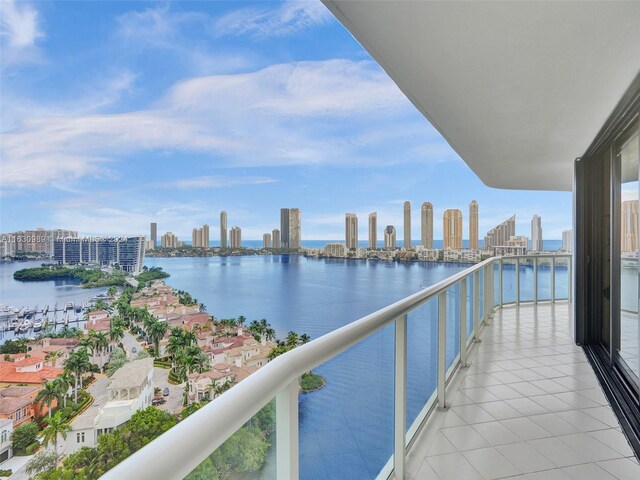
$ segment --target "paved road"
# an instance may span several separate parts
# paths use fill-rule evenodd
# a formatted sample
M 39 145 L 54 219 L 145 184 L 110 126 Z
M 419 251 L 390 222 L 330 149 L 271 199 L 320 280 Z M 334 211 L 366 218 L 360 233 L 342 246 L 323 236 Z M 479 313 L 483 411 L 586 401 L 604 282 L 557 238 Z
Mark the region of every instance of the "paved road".
M 173 385 L 168 383 L 168 378 L 169 370 L 157 367 L 154 367 L 154 387 L 160 387 L 163 391 L 165 387 L 168 387 L 170 393 L 168 397 L 165 397 L 166 403 L 159 406 L 160 409 L 174 413 L 180 413 L 183 408 L 183 396 L 185 383 L 178 385 Z
M 136 358 L 137 352 L 142 351 L 143 347 L 131 333 L 125 330 L 124 336 L 121 340 L 128 358 Z M 135 348 L 136 353 L 132 353 L 134 348 Z

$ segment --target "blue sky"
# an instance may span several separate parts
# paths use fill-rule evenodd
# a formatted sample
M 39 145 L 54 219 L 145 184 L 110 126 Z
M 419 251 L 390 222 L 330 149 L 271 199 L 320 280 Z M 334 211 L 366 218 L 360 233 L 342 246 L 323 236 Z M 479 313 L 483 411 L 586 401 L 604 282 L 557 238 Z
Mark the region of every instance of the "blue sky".
M 2 0 L 0 128 L 0 232 L 37 227 L 78 229 L 82 234 L 148 234 L 148 223 L 156 220 L 160 232 L 170 231 L 189 239 L 192 227 L 208 223 L 216 237 L 219 210 L 227 210 L 230 225 L 240 225 L 245 239 L 256 239 L 279 224 L 279 207 L 301 207 L 303 239 L 338 239 L 344 237 L 344 212 L 358 213 L 361 238 L 366 238 L 367 213 L 377 210 L 380 229 L 394 223 L 401 233 L 402 203 L 409 199 L 413 205 L 412 237 L 419 238 L 419 207 L 425 200 L 434 203 L 434 236 L 441 239 L 443 210 L 453 207 L 463 210 L 466 239 L 469 202 L 476 198 L 480 211 L 480 235 L 515 212 L 518 234 L 529 236 L 531 215 L 541 214 L 545 239 L 558 239 L 571 224 L 571 194 L 567 192 L 525 192 L 490 189 L 482 183 L 351 36 L 319 2 L 17 2 Z

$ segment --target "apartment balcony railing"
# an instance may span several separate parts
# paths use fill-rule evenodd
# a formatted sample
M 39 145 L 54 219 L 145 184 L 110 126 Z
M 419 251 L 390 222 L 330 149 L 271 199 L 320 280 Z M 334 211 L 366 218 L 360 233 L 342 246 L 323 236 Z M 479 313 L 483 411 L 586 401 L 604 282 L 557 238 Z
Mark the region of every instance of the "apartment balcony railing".
M 302 375 L 366 340 L 384 327 L 393 325 L 394 333 L 393 374 L 393 445 L 389 461 L 381 467 L 378 478 L 405 478 L 405 457 L 421 427 L 435 407 L 447 407 L 446 386 L 458 368 L 466 366 L 469 349 L 479 340 L 481 329 L 490 321 L 494 308 L 509 304 L 571 301 L 572 256 L 568 254 L 490 258 L 423 290 L 301 346 L 277 358 L 134 454 L 102 477 L 109 480 L 149 478 L 180 479 L 188 475 L 275 398 L 275 473 L 278 479 L 298 479 L 300 475 L 299 453 L 299 382 Z M 436 382 L 431 392 L 423 392 L 422 408 L 408 415 L 407 388 L 408 371 L 414 367 L 407 362 L 409 316 L 427 306 L 433 314 L 412 319 L 412 328 L 430 328 L 437 333 L 435 356 L 426 360 L 436 364 Z

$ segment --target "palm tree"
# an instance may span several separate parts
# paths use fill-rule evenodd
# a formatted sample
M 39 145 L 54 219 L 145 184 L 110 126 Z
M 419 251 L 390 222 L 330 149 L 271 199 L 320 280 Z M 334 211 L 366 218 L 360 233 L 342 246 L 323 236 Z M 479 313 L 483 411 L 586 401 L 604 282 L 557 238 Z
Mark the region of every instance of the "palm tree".
M 77 404 L 78 394 L 78 382 L 80 382 L 80 388 L 82 388 L 82 374 L 90 370 L 91 366 L 87 350 L 84 348 L 81 349 L 72 353 L 65 363 L 66 369 L 74 374 L 75 381 L 74 396 L 74 400 Z
M 59 411 L 54 416 L 48 419 L 46 427 L 42 431 L 45 446 L 52 442 L 54 443 L 54 450 L 57 456 L 58 435 L 62 436 L 63 441 L 67 439 L 67 432 L 71 430 L 71 426 L 63 420 L 63 419 Z
M 48 381 L 44 383 L 42 390 L 40 390 L 35 398 L 35 402 L 40 402 L 44 401 L 47 405 L 49 418 L 51 418 L 51 405 L 54 399 L 59 401 L 62 394 L 59 383 L 58 385 L 55 381 Z
M 310 336 L 306 334 L 301 334 L 299 340 L 300 344 L 304 344 L 308 343 L 311 339 L 311 337 Z
M 199 350 L 198 354 L 194 357 L 193 364 L 194 368 L 198 373 L 202 373 L 210 368 L 210 357 L 206 353 L 201 350 Z
M 291 348 L 297 346 L 299 340 L 298 335 L 295 331 L 290 331 L 287 336 L 285 341 L 287 346 Z
M 240 315 L 237 319 L 237 321 L 238 325 L 243 326 L 246 321 L 246 317 L 242 315 Z
M 275 331 L 273 328 L 269 327 L 265 330 L 265 336 L 268 341 L 273 340 L 275 337 Z
M 67 370 L 60 375 L 53 381 L 58 384 L 58 388 L 63 398 L 63 406 L 66 407 L 67 399 L 67 393 L 73 381 L 72 377 Z
M 186 331 L 182 334 L 183 342 L 184 346 L 189 346 L 197 344 L 197 338 L 196 334 L 192 331 Z
M 109 338 L 105 332 L 100 332 L 96 334 L 95 335 L 94 339 L 94 343 L 96 350 L 100 353 L 104 353 L 107 349 L 109 345 Z
M 78 344 L 79 346 L 83 348 L 91 351 L 91 355 L 93 355 L 93 353 L 95 345 L 93 340 L 93 336 L 96 332 L 94 330 L 90 330 L 88 335 L 85 337 L 83 336 L 80 340 Z
M 107 295 L 111 298 L 114 298 L 117 293 L 117 288 L 114 286 L 110 286 L 107 291 Z
M 124 330 L 122 326 L 115 324 L 117 325 L 112 325 L 109 331 L 109 339 L 114 342 L 118 342 L 120 340 L 124 337 Z
M 165 322 L 160 322 L 154 319 L 154 320 L 147 323 L 146 327 L 149 338 L 154 342 L 155 350 L 155 356 L 159 358 L 159 345 L 160 341 L 164 336 L 168 328 L 167 323 Z
M 50 362 L 51 362 L 54 367 L 58 366 L 57 365 L 58 360 L 62 357 L 63 354 L 61 350 L 55 350 L 57 351 L 52 351 L 47 353 L 45 356 L 45 361 Z

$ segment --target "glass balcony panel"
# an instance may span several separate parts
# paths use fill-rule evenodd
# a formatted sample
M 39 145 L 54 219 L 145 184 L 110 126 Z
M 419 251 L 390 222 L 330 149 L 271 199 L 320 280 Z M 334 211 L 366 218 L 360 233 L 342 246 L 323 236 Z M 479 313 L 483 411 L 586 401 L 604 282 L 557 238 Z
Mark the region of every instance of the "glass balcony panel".
M 552 259 L 541 256 L 538 259 L 537 279 L 538 283 L 538 301 L 549 301 L 551 298 L 551 279 Z
M 555 300 L 568 300 L 569 275 L 569 258 L 556 258 L 555 263 Z
M 519 272 L 518 272 L 520 284 L 520 302 L 532 302 L 534 293 L 534 262 L 533 258 L 522 258 L 519 262 Z
M 459 353 L 460 349 L 460 288 L 459 283 L 447 289 L 446 301 L 447 305 L 446 318 L 446 360 L 447 370 L 451 365 L 456 357 Z
M 500 261 L 494 261 L 493 266 L 493 280 L 494 302 L 493 307 L 498 306 L 500 303 Z
M 300 479 L 331 480 L 338 478 L 374 479 L 393 455 L 394 386 L 394 325 L 390 324 L 312 371 L 326 378 L 326 386 L 318 391 L 300 395 L 299 407 L 300 465 Z
M 466 327 L 467 339 L 473 335 L 473 327 L 474 305 L 474 296 L 473 298 L 474 290 L 474 276 L 470 275 L 466 280 L 467 284 L 467 300 L 466 317 L 467 325 Z
M 192 480 L 233 478 L 269 480 L 277 478 L 275 457 L 276 453 L 276 419 L 275 400 L 272 400 L 201 463 L 184 480 Z
M 503 259 L 503 304 L 514 303 L 516 300 L 516 263 L 515 259 Z
M 484 292 L 484 269 L 482 269 L 479 273 L 479 314 L 478 319 L 480 320 L 483 318 L 484 314 L 484 297 L 485 299 Z
M 434 298 L 409 314 L 407 321 L 407 388 L 406 392 L 407 424 L 407 430 L 414 423 L 436 389 L 437 381 L 437 340 L 438 336 L 437 327 L 438 319 L 437 298 Z

